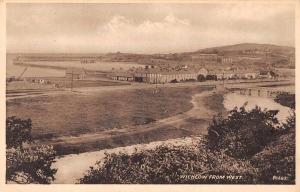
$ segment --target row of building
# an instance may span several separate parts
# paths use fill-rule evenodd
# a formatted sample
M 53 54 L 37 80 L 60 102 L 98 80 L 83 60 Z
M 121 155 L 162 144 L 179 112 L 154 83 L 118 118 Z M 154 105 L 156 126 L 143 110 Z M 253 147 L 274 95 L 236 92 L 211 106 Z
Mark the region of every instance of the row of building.
M 196 69 L 190 69 L 184 68 L 180 70 L 166 70 L 155 68 L 149 68 L 147 69 L 142 69 L 123 71 L 120 70 L 112 72 L 111 77 L 113 80 L 126 81 L 132 81 L 150 83 L 165 83 L 185 81 L 194 80 L 194 81 L 213 80 L 236 79 L 247 79 L 268 78 L 275 78 L 276 74 L 270 70 L 262 71 L 258 71 L 247 69 L 229 69 L 225 70 L 219 69 L 208 69 L 204 68 Z
M 155 67 L 151 67 L 141 68 L 132 68 L 128 70 L 113 70 L 110 74 L 111 79 L 119 81 L 130 81 L 150 83 L 157 84 L 174 82 L 187 81 L 195 81 L 214 80 L 237 79 L 246 79 L 269 78 L 275 78 L 277 74 L 270 70 L 261 71 L 244 68 L 232 68 L 220 69 L 212 68 L 210 69 L 202 67 L 203 68 L 194 68 L 185 66 L 181 68 L 170 68 L 172 69 Z M 86 75 L 86 71 L 82 68 L 70 68 L 66 70 L 66 79 L 85 79 Z

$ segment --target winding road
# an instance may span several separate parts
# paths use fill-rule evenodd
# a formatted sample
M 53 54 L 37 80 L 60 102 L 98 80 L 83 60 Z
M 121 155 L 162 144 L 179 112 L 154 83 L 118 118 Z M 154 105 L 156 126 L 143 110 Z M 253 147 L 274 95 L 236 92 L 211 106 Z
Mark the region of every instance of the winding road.
M 56 146 L 58 145 L 62 147 L 66 145 L 80 145 L 86 143 L 91 143 L 109 140 L 116 137 L 123 138 L 130 137 L 137 134 L 142 135 L 154 130 L 167 127 L 172 128 L 172 130 L 179 130 L 188 129 L 188 127 L 183 128 L 184 124 L 190 119 L 200 119 L 202 120 L 200 124 L 196 124 L 202 129 L 206 129 L 211 119 L 217 112 L 210 109 L 205 105 L 204 99 L 213 95 L 216 92 L 214 91 L 204 91 L 198 94 L 193 95 L 191 102 L 193 105 L 192 109 L 184 113 L 173 116 L 156 121 L 148 124 L 136 126 L 120 129 L 115 129 L 104 131 L 100 133 L 83 134 L 78 136 L 64 136 L 45 141 L 44 140 L 45 144 L 48 144 Z M 44 142 L 40 141 L 39 144 Z

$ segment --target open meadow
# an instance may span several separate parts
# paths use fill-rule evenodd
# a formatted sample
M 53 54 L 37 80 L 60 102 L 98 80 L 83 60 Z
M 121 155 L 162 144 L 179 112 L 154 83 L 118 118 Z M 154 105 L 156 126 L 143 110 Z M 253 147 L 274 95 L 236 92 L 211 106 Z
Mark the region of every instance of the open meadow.
M 149 123 L 187 111 L 193 107 L 190 101 L 193 94 L 198 93 L 208 89 L 203 87 L 191 88 L 171 88 L 157 89 L 153 88 L 138 90 L 120 90 L 101 92 L 102 93 L 79 94 L 67 92 L 62 94 L 52 95 L 47 95 L 7 100 L 7 116 L 15 116 L 23 118 L 32 118 L 33 128 L 32 132 L 34 137 L 40 139 L 44 139 L 63 136 L 74 136 L 87 133 L 94 133 L 106 130 L 125 128 L 129 126 L 141 125 Z

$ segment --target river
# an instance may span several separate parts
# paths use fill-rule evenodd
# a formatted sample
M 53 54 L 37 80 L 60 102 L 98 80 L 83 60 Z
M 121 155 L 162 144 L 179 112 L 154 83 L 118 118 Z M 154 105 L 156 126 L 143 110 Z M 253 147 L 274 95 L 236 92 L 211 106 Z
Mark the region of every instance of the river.
M 260 97 L 256 96 L 249 96 L 243 95 L 236 93 L 229 93 L 225 95 L 224 94 L 224 99 L 223 104 L 224 106 L 228 111 L 233 109 L 236 107 L 242 107 L 245 103 L 246 105 L 245 106 L 246 110 L 250 110 L 256 107 L 257 106 L 261 107 L 263 109 L 273 110 L 277 110 L 279 111 L 277 115 L 276 116 L 281 123 L 285 122 L 292 112 L 293 111 L 289 107 L 283 106 L 276 102 L 271 98 Z

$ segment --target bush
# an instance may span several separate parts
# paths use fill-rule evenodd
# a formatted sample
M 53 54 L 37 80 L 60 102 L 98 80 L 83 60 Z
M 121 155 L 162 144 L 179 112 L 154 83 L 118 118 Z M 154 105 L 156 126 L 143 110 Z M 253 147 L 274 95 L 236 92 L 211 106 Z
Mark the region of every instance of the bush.
M 275 132 L 275 128 L 278 124 L 278 120 L 275 116 L 279 111 L 265 110 L 261 110 L 258 106 L 250 111 L 246 111 L 245 106 L 244 106 L 239 109 L 236 108 L 231 111 L 230 112 L 227 118 L 224 118 L 219 116 L 214 118 L 212 123 L 208 129 L 208 144 L 211 149 L 221 149 L 225 150 L 227 155 L 234 157 L 243 159 L 247 159 L 258 152 L 262 150 L 264 146 L 274 139 Z
M 280 133 L 278 134 L 283 134 L 295 132 L 296 122 L 295 123 L 296 119 L 295 111 L 293 111 L 293 113 L 288 118 L 285 123 L 282 124 L 278 131 Z
M 32 147 L 29 145 L 33 143 L 31 132 L 32 126 L 30 118 L 25 120 L 14 117 L 8 117 L 6 121 L 6 148 L 7 146 L 6 155 L 6 181 L 25 184 L 32 183 L 36 183 L 47 184 L 54 180 L 54 176 L 57 170 L 50 167 L 54 161 L 56 153 L 53 149 L 53 147 L 44 145 L 37 147 Z M 26 147 L 23 146 L 25 143 L 28 144 Z
M 215 80 L 216 81 L 217 80 L 217 76 L 215 75 L 207 75 L 206 78 L 206 80 Z
M 16 147 L 14 148 L 20 147 L 24 144 L 22 143 L 31 142 L 32 140 L 31 132 L 32 126 L 32 124 L 30 119 L 21 119 L 17 118 L 14 116 L 10 117 L 9 116 L 6 120 L 6 140 L 7 148 L 9 148 Z
M 289 108 L 295 109 L 295 94 L 286 93 L 282 93 L 278 95 L 277 95 L 275 99 L 274 100 L 278 103 L 284 106 L 291 107 Z
M 290 133 L 279 137 L 279 139 L 275 141 L 270 143 L 264 150 L 254 156 L 251 160 L 253 166 L 259 169 L 259 181 L 262 183 L 285 184 L 295 184 L 295 133 Z M 272 176 L 283 176 L 288 178 L 285 180 L 274 180 Z
M 51 166 L 54 161 L 55 157 L 55 152 L 52 146 L 40 146 L 40 147 L 24 149 L 19 148 L 15 149 L 15 148 L 8 149 L 6 152 L 6 180 L 15 182 L 21 184 L 37 183 L 42 184 L 49 184 L 53 179 L 54 181 L 54 176 L 57 171 L 56 169 L 52 169 Z
M 197 80 L 200 82 L 202 82 L 206 80 L 204 75 L 200 75 L 202 74 L 198 75 Z
M 292 115 L 287 122 L 279 127 L 276 117 L 277 111 L 262 110 L 257 107 L 250 111 L 246 111 L 244 106 L 240 108 L 232 110 L 227 118 L 217 117 L 209 128 L 208 140 L 200 140 L 197 145 L 183 146 L 161 145 L 152 150 L 146 150 L 136 151 L 131 154 L 122 153 L 116 154 L 106 154 L 104 160 L 96 163 L 78 182 L 82 184 L 274 184 L 278 183 L 291 184 L 295 183 L 295 115 Z M 222 179 L 208 179 L 212 176 L 225 176 L 232 175 L 241 177 L 241 179 L 234 180 Z M 285 176 L 289 179 L 285 181 L 279 180 L 274 180 L 272 176 Z
M 159 184 L 192 183 L 253 183 L 253 178 L 255 178 L 256 172 L 249 162 L 237 160 L 226 155 L 222 152 L 214 152 L 208 149 L 203 143 L 198 146 L 160 146 L 153 150 L 143 150 L 139 152 L 136 151 L 131 155 L 123 153 L 115 154 L 107 154 L 103 162 L 97 162 L 94 168 L 92 166 L 85 176 L 79 180 L 80 183 L 85 184 L 113 184 Z M 242 175 L 243 179 L 234 181 L 224 180 L 194 179 L 187 178 L 187 175 L 212 175 L 210 174 L 235 175 Z
M 192 79 L 188 79 L 184 80 L 184 82 L 196 82 L 198 80 Z
M 259 153 L 254 156 L 251 160 L 253 166 L 259 169 L 260 174 L 259 179 L 261 183 L 286 184 L 295 184 L 295 114 L 292 114 L 286 123 L 282 125 L 281 131 L 281 135 L 274 141 L 269 144 Z M 287 178 L 286 180 L 274 180 L 272 176 L 283 176 Z

